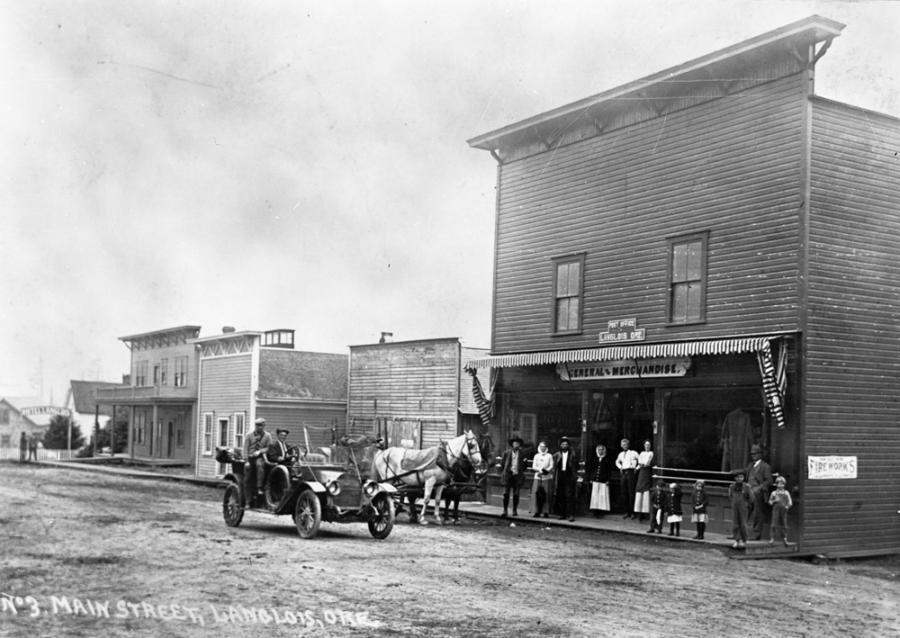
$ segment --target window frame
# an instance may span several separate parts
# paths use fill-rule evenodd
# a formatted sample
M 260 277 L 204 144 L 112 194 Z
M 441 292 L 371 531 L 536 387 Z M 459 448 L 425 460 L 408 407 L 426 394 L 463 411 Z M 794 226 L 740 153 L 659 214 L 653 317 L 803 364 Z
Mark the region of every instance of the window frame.
M 189 366 L 188 357 L 186 356 L 179 356 L 174 359 L 173 387 L 187 387 L 187 375 Z
M 149 361 L 145 359 L 135 362 L 134 387 L 147 387 L 148 383 Z
M 585 265 L 586 253 L 582 252 L 552 258 L 552 289 L 551 312 L 551 336 L 559 336 L 578 335 L 583 333 L 584 297 Z M 577 263 L 579 267 L 579 274 L 578 281 L 579 289 L 577 295 L 559 296 L 558 286 L 560 266 L 567 265 Z M 558 303 L 561 298 L 569 299 L 578 298 L 577 323 L 575 328 L 560 329 L 558 323 Z
M 246 429 L 246 412 L 241 411 L 232 413 L 232 427 L 234 447 L 242 450 L 244 442 L 247 434 Z
M 679 235 L 666 238 L 667 246 L 666 293 L 666 326 L 680 326 L 704 324 L 707 320 L 708 255 L 709 247 L 709 230 Z M 676 285 L 686 283 L 673 281 L 674 274 L 674 251 L 677 246 L 689 245 L 696 242 L 700 242 L 700 254 L 699 279 L 693 280 L 686 280 L 686 282 L 695 281 L 699 282 L 700 293 L 699 308 L 699 317 L 695 319 L 686 317 L 682 320 L 675 319 L 673 315 L 674 311 L 674 298 Z
M 202 416 L 203 450 L 202 448 L 202 453 L 207 456 L 212 456 L 213 425 L 214 415 L 212 412 L 205 412 Z

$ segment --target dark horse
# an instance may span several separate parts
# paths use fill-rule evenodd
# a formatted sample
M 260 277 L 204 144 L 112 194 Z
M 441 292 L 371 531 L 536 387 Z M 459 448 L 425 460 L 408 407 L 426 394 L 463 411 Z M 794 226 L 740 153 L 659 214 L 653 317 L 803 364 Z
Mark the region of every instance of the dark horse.
M 454 470 L 449 483 L 445 484 L 442 496 L 444 514 L 444 518 L 453 520 L 454 524 L 458 524 L 459 518 L 459 505 L 461 498 L 464 494 L 474 493 L 483 488 L 484 477 L 483 473 L 479 476 L 471 462 L 466 458 L 460 461 Z M 401 494 L 399 513 L 405 509 L 404 502 L 408 503 L 410 515 L 410 523 L 418 522 L 417 510 L 412 505 L 417 498 L 424 498 L 423 490 L 414 490 L 406 489 Z

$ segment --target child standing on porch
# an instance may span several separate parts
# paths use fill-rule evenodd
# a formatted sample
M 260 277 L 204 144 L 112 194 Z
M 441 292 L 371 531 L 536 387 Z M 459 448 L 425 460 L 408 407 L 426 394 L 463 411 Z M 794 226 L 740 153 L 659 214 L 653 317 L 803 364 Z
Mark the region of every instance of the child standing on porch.
M 708 518 L 707 514 L 708 498 L 705 489 L 705 482 L 699 479 L 694 485 L 694 489 L 692 499 L 692 508 L 691 521 L 695 523 L 697 532 L 694 538 L 702 540 L 704 537 L 705 529 Z
M 740 549 L 746 546 L 748 532 L 747 525 L 749 508 L 752 498 L 751 492 L 749 487 L 744 481 L 745 474 L 743 470 L 734 471 L 734 481 L 729 487 L 729 499 L 732 510 L 733 535 L 734 541 L 732 545 L 732 549 Z
M 679 484 L 674 482 L 669 485 L 669 497 L 667 501 L 667 521 L 669 524 L 669 536 L 680 536 L 680 524 L 682 520 L 682 491 Z
M 792 506 L 792 500 L 790 494 L 786 489 L 786 480 L 780 475 L 776 480 L 776 489 L 770 494 L 768 502 L 773 507 L 771 529 L 771 537 L 768 543 L 773 544 L 776 537 L 780 537 L 786 547 L 788 546 L 787 533 L 787 512 Z

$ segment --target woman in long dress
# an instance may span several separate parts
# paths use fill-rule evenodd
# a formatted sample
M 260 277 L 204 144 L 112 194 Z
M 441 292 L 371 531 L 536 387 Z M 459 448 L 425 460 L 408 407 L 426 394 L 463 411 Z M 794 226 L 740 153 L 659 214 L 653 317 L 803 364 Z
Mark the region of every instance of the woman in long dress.
M 532 467 L 534 474 L 531 503 L 530 508 L 534 517 L 549 517 L 549 510 L 553 489 L 553 456 L 549 453 L 547 443 L 541 440 L 532 462 Z
M 651 449 L 651 442 L 646 439 L 643 443 L 644 450 L 639 453 L 638 462 L 638 471 L 636 480 L 634 510 L 635 514 L 639 516 L 639 520 L 643 521 L 648 518 L 650 510 L 650 502 L 649 493 L 652 486 L 652 469 L 654 453 Z
M 595 449 L 595 457 L 591 480 L 592 488 L 589 508 L 593 511 L 594 516 L 599 518 L 606 512 L 610 511 L 610 498 L 609 485 L 611 474 L 611 462 L 606 450 L 606 446 L 602 444 L 598 444 Z

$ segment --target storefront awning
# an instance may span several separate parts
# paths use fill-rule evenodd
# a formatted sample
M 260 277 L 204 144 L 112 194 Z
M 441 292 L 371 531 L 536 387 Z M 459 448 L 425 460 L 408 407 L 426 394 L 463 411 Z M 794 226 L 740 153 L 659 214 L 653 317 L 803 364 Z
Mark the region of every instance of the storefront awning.
M 782 335 L 663 343 L 608 346 L 571 350 L 520 353 L 482 357 L 466 361 L 466 368 L 488 368 L 521 367 L 580 362 L 607 361 L 700 355 L 723 355 L 754 352 L 758 352 L 770 341 L 776 339 Z

